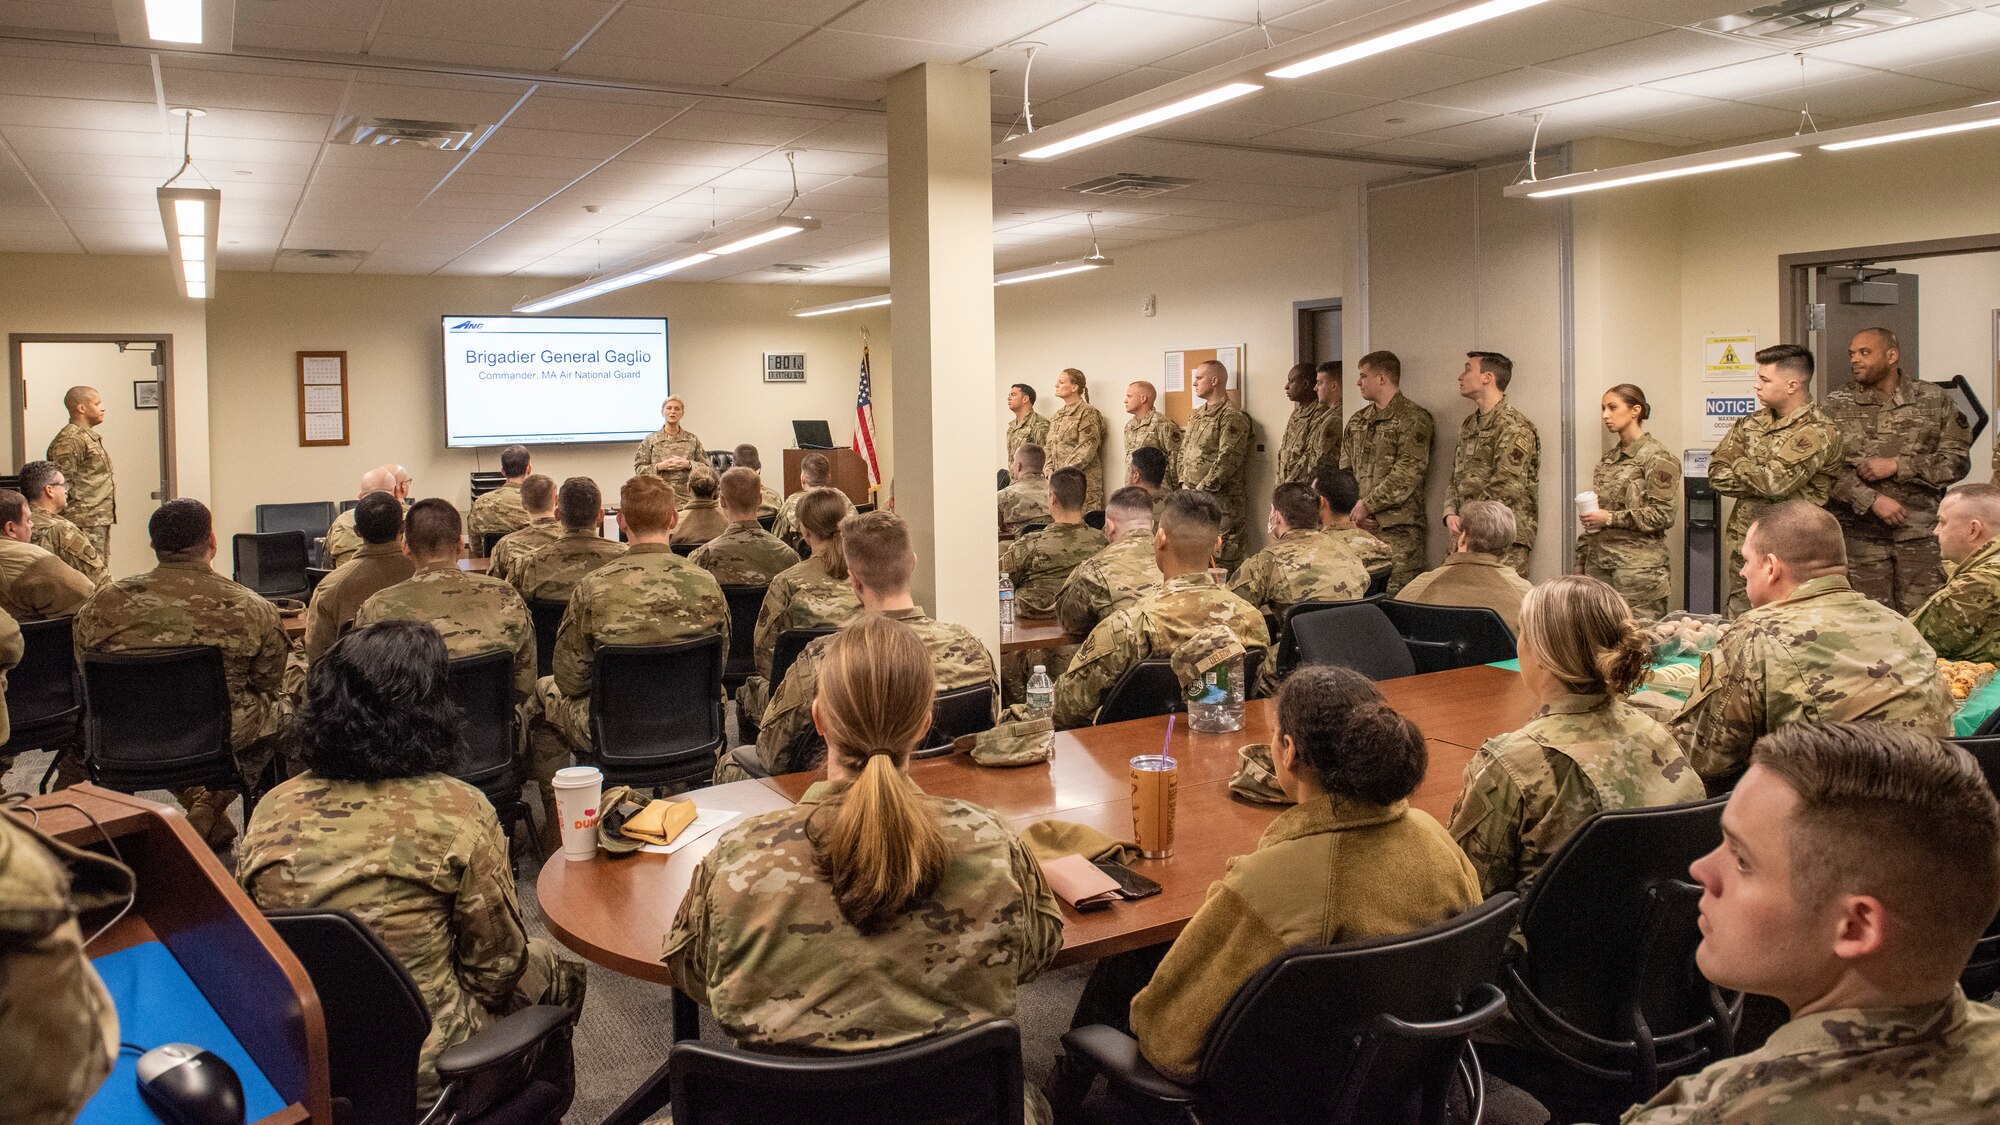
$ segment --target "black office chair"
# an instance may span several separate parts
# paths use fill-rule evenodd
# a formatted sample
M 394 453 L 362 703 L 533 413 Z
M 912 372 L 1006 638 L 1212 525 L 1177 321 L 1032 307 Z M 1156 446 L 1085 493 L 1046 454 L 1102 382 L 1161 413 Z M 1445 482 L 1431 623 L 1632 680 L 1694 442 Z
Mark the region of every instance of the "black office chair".
M 1507 1004 L 1495 983 L 1519 907 L 1515 894 L 1503 892 L 1446 922 L 1410 934 L 1329 946 L 1297 946 L 1263 967 L 1239 990 L 1209 1033 L 1193 1084 L 1183 1085 L 1160 1074 L 1140 1055 L 1133 1037 L 1099 1024 L 1073 1030 L 1063 1036 L 1067 1067 L 1079 1064 L 1106 1078 L 1113 1097 L 1133 1106 L 1221 1125 L 1255 1122 L 1259 1125 L 1443 1125 L 1454 1085 L 1462 1091 L 1476 1121 L 1485 1084 L 1469 1034 L 1499 1018 Z
M 302 599 L 309 604 L 319 585 L 332 571 L 333 567 L 309 566 L 306 571 L 306 592 Z
M 255 506 L 255 526 L 258 533 L 295 530 L 304 533 L 308 540 L 324 537 L 337 514 L 333 501 L 275 504 L 259 504 Z
M 1585 821 L 1545 865 L 1525 897 L 1521 922 L 1527 952 L 1509 963 L 1503 980 L 1511 1011 L 1534 1049 L 1489 1051 L 1489 1068 L 1542 1100 L 1561 1120 L 1614 1119 L 1633 1103 L 1646 1101 L 1673 1078 L 1732 1054 L 1737 1010 L 1696 968 L 1698 886 L 1687 881 L 1688 865 L 1720 844 L 1723 797 L 1678 805 L 1602 812 Z
M 232 542 L 234 580 L 267 598 L 302 598 L 306 595 L 309 541 L 303 532 L 293 530 L 264 533 L 233 535 Z
M 71 616 L 47 620 L 19 622 L 25 647 L 21 662 L 6 674 L 5 700 L 10 726 L 7 742 L 0 746 L 0 761 L 32 749 L 53 748 L 55 752 L 38 788 L 45 793 L 62 757 L 77 752 L 84 715 L 82 692 L 76 669 Z
M 1300 619 L 1323 610 L 1349 610 L 1362 606 L 1372 606 L 1375 599 L 1311 600 L 1295 603 L 1285 608 L 1277 630 L 1276 660 L 1280 675 L 1286 675 L 1301 662 L 1332 663 L 1356 668 L 1376 679 L 1385 679 L 1413 673 L 1394 669 L 1409 667 L 1408 650 L 1401 637 L 1381 614 L 1338 614 L 1328 622 L 1353 623 L 1362 634 L 1348 642 L 1358 657 L 1371 657 L 1377 648 L 1388 653 L 1375 662 L 1388 661 L 1391 665 L 1384 675 L 1376 675 L 1363 664 L 1344 658 L 1345 651 L 1329 649 L 1326 637 L 1318 638 L 1315 660 L 1305 661 L 1301 658 L 1298 633 Z M 1400 650 L 1404 659 L 1397 661 L 1394 654 Z M 1394 642 L 1393 646 L 1386 643 L 1385 636 Z
M 85 764 L 92 782 L 127 793 L 198 785 L 243 791 L 246 823 L 260 789 L 256 779 L 242 777 L 230 747 L 231 710 L 221 651 L 213 646 L 186 646 L 117 653 L 81 653 L 85 708 Z
M 957 738 L 991 729 L 994 725 L 994 687 L 990 684 L 978 684 L 939 692 L 935 698 L 931 728 L 912 756 L 916 758 L 940 757 L 952 753 Z
M 779 634 L 774 645 L 774 652 L 769 683 L 772 698 L 776 697 L 787 673 L 805 647 L 816 638 L 830 635 L 836 631 L 833 626 L 786 629 Z
M 701 783 L 712 771 L 716 752 L 726 744 L 722 698 L 723 637 L 715 635 L 658 645 L 599 645 L 595 651 L 590 712 L 592 744 L 607 783 L 657 789 Z
M 755 671 L 754 651 L 756 624 L 768 586 L 762 584 L 723 584 L 721 589 L 728 606 L 730 618 L 729 652 L 723 675 L 724 688 L 733 694 Z
M 2000 915 L 1994 921 L 1977 943 L 1960 980 L 1968 996 L 1985 997 L 2000 989 Z M 1971 753 L 1983 772 L 1990 788 L 2000 794 L 2000 735 L 1980 734 L 1950 739 Z M 1994 723 L 1990 717 L 1981 727 L 1981 732 Z
M 460 729 L 465 754 L 451 770 L 452 775 L 483 791 L 509 834 L 515 824 L 526 824 L 530 841 L 534 839 L 533 821 L 521 796 L 522 779 L 517 764 L 517 748 L 520 735 L 513 695 L 513 653 L 500 650 L 449 661 L 447 693 L 463 714 Z
M 1372 575 L 1365 596 L 1369 598 L 1380 598 L 1386 596 L 1393 571 L 1388 569 Z
M 562 621 L 567 608 L 567 601 L 543 599 L 529 599 L 528 605 L 536 638 L 537 662 L 537 676 L 552 675 L 552 660 Z
M 704 543 L 700 542 L 674 542 L 670 544 L 671 552 L 684 558 L 689 556 Z
M 712 469 L 719 475 L 735 465 L 734 452 L 722 451 L 707 451 L 707 459 Z
M 504 531 L 489 531 L 481 534 L 481 557 L 490 559 L 494 548 L 498 541 L 510 532 Z
M 1186 700 L 1179 680 L 1167 659 L 1148 659 L 1129 667 L 1108 691 L 1094 721 L 1094 725 L 1108 725 L 1113 723 L 1186 712 Z M 1257 684 L 1263 660 L 1263 649 L 1252 649 L 1246 653 L 1244 678 L 1246 699 L 1250 698 L 1252 687 Z
M 1004 491 L 1012 482 L 1011 474 L 1008 469 L 1003 468 L 998 470 L 996 476 L 996 491 Z
M 1045 529 L 1051 526 L 1052 520 L 1045 517 L 1032 520 L 1016 527 L 1014 532 L 1017 538 L 1033 532 Z
M 1437 606 L 1389 599 L 1378 603 L 1405 641 L 1419 674 L 1510 660 L 1517 656 L 1515 637 L 1497 613 L 1488 608 Z
M 1024 1118 L 1024 1092 L 1018 1028 L 1011 1020 L 997 1020 L 892 1048 L 829 1057 L 755 1053 L 693 1040 L 675 1043 L 668 1064 L 673 1122 L 680 1125 L 870 1125 L 883 1122 L 916 1125 L 1016 1125 Z M 636 1106 L 607 1120 L 606 1125 L 634 1125 L 659 1108 L 656 1096 L 652 1106 Z
M 419 1052 L 433 1022 L 412 976 L 375 933 L 345 910 L 290 909 L 271 911 L 264 916 L 300 962 L 314 985 L 324 1015 L 334 1125 L 414 1125 L 419 1119 L 416 1086 Z M 442 1052 L 436 1060 L 442 1092 L 423 1120 L 463 1125 L 557 1125 L 573 1100 L 572 1012 L 558 1005 L 536 1005 L 516 1011 Z
M 757 517 L 761 529 L 768 533 L 772 530 L 775 525 L 777 518 L 777 513 L 767 515 L 761 515 Z
M 855 505 L 855 514 L 865 514 L 875 511 L 877 506 L 873 501 Z
M 1102 531 L 1105 523 L 1106 514 L 1102 509 L 1086 511 L 1083 517 L 1084 524 L 1093 529 Z
M 339 514 L 344 514 L 358 506 L 359 499 L 347 499 L 339 502 L 337 506 Z

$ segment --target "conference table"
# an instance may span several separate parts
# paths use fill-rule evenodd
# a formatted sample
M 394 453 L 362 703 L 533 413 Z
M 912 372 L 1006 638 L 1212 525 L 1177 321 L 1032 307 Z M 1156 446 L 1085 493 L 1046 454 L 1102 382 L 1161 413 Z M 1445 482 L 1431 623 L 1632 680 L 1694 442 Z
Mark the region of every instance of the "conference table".
M 1003 655 L 1026 650 L 1057 648 L 1081 644 L 1082 636 L 1066 632 L 1060 622 L 1054 619 L 1038 619 L 1019 617 L 1010 632 L 1003 629 L 1001 651 Z

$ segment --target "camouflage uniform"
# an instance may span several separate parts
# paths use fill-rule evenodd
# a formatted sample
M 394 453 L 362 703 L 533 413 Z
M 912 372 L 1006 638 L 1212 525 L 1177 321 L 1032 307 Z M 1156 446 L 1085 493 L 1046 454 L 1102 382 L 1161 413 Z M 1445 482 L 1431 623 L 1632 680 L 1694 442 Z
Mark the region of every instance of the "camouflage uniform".
M 766 591 L 754 632 L 754 659 L 756 671 L 738 690 L 737 701 L 744 715 L 761 716 L 769 702 L 776 644 L 780 635 L 787 630 L 840 626 L 861 611 L 858 600 L 848 580 L 829 577 L 823 558 L 815 557 L 799 563 L 774 577 Z
M 759 519 L 776 516 L 782 504 L 782 499 L 775 489 L 767 485 L 763 485 L 760 480 L 760 504 L 758 512 Z
M 1002 531 L 1015 531 L 1025 523 L 1047 520 L 1050 516 L 1050 493 L 1047 478 L 1040 473 L 1019 478 L 998 493 L 997 504 Z
M 1516 518 L 1517 529 L 1514 544 L 1499 556 L 1525 579 L 1538 525 L 1539 436 L 1534 424 L 1502 395 L 1491 411 L 1474 410 L 1461 423 L 1445 510 L 1447 516 L 1458 514 L 1460 506 L 1472 500 L 1496 501 L 1508 507 Z
M 1053 610 L 1066 633 L 1082 636 L 1088 634 L 1096 624 L 1136 602 L 1140 596 L 1157 587 L 1164 580 L 1155 560 L 1154 529 L 1148 527 L 1122 530 L 1117 539 L 1090 558 L 1077 565 L 1063 585 Z
M 110 529 L 116 518 L 113 468 L 101 437 L 94 428 L 71 422 L 58 431 L 48 447 L 45 457 L 63 471 L 68 491 L 67 518 L 92 541 L 98 556 L 108 566 Z
M 1928 1125 L 1981 1125 L 2000 1119 L 2000 1085 L 1993 1080 L 2000 1067 L 2000 1010 L 1970 1001 L 1956 987 L 1948 999 L 1906 1007 L 1822 1011 L 1793 1020 L 1776 1030 L 1758 1050 L 1716 1062 L 1697 1074 L 1679 1078 L 1645 1104 L 1626 1112 L 1621 1125 L 1703 1125 L 1713 1122 L 1800 1125 L 1924 1122 Z
M 907 1044 L 1015 1013 L 1018 987 L 1044 971 L 1062 947 L 1063 915 L 1033 855 L 998 814 L 964 800 L 919 797 L 942 828 L 950 857 L 933 893 L 874 932 L 864 935 L 842 917 L 811 846 L 813 819 L 826 820 L 844 798 L 849 783 L 814 784 L 793 808 L 756 815 L 727 830 L 696 868 L 663 948 L 676 987 L 712 1011 L 719 1025 L 738 1044 L 814 1052 L 868 1050 Z M 1031 1081 L 1026 1091 L 1029 1121 L 1047 1121 L 1048 1108 Z
M 1849 578 L 1858 591 L 1904 613 L 1912 613 L 1941 585 L 1943 578 L 1938 543 L 1934 535 L 1937 509 L 1946 488 L 1967 476 L 1971 435 L 1965 418 L 1945 390 L 1904 374 L 1893 397 L 1853 382 L 1826 394 L 1822 408 L 1843 434 L 1843 461 L 1836 473 L 1827 506 L 1840 520 L 1847 546 Z M 1859 461 L 1877 457 L 1895 458 L 1898 467 L 1892 477 L 1874 482 L 1862 481 L 1856 470 Z M 1870 511 L 1879 494 L 1903 504 L 1908 516 L 1902 526 L 1890 527 Z
M 765 531 L 755 519 L 730 522 L 724 531 L 694 550 L 689 557 L 691 562 L 707 571 L 722 585 L 768 585 L 776 576 L 799 562 L 798 553 Z
M 50 552 L 84 576 L 95 586 L 108 581 L 108 570 L 93 541 L 63 515 L 31 507 L 32 528 L 30 542 Z
M 1088 402 L 1080 401 L 1063 407 L 1051 418 L 1047 438 L 1044 444 L 1046 456 L 1045 473 L 1052 473 L 1059 468 L 1072 467 L 1082 470 L 1086 479 L 1085 511 L 1103 509 L 1104 499 L 1102 456 L 1106 425 L 1102 413 Z
M 1798 499 L 1815 504 L 1825 504 L 1840 468 L 1844 444 L 1839 428 L 1818 407 L 1808 402 L 1781 419 L 1767 407 L 1737 421 L 1711 453 L 1708 480 L 1717 493 L 1737 498 L 1724 533 L 1730 550 L 1728 612 L 1733 617 L 1750 610 L 1742 569 L 1744 564 L 1743 543 L 1751 524 L 1762 511 L 1781 502 Z
M 1673 724 L 1673 731 L 1702 777 L 1712 780 L 1731 777 L 1746 765 L 1755 739 L 1796 721 L 1894 721 L 1943 738 L 1951 734 L 1952 706 L 1931 648 L 1908 620 L 1852 590 L 1845 576 L 1831 575 L 1804 582 L 1790 596 L 1755 609 L 1738 618 L 1713 651 L 1703 656 L 1698 689 Z
M 1678 461 L 1652 434 L 1643 434 L 1627 449 L 1622 442 L 1603 454 L 1592 476 L 1600 507 L 1611 516 L 1609 525 L 1597 530 L 1578 533 L 1575 557 L 1583 574 L 1605 581 L 1625 599 L 1635 616 L 1657 618 L 1667 613 L 1670 596 L 1669 558 L 1665 532 L 1676 522 L 1680 466 Z
M 409 579 L 415 572 L 415 563 L 402 551 L 400 542 L 393 541 L 382 544 L 366 544 L 346 563 L 321 580 L 310 603 L 301 651 L 306 662 L 316 660 L 338 639 L 341 627 L 351 621 L 364 603 L 376 593 Z
M 19 621 L 37 621 L 72 615 L 92 596 L 95 589 L 89 579 L 43 548 L 6 537 L 0 537 L 0 608 Z
M 378 936 L 412 977 L 433 1020 L 418 1057 L 418 1105 L 428 1105 L 440 1093 L 434 1064 L 439 1054 L 521 1007 L 544 1002 L 581 1010 L 585 986 L 584 965 L 560 955 L 551 941 L 526 937 L 505 835 L 486 797 L 475 787 L 441 773 L 371 782 L 330 780 L 306 773 L 279 784 L 257 804 L 240 845 L 236 877 L 260 910 L 308 908 L 348 910 Z
M 1675 804 L 1704 798 L 1704 786 L 1670 733 L 1661 724 L 1620 699 L 1603 694 L 1566 694 L 1538 710 L 1535 718 L 1519 730 L 1488 739 L 1465 768 L 1464 784 L 1449 822 L 1449 832 L 1471 860 L 1487 896 L 1509 889 L 1525 892 L 1539 870 L 1583 822 L 1597 812 Z
M 1387 592 L 1394 594 L 1427 566 L 1427 523 L 1424 504 L 1424 487 L 1433 446 L 1434 422 L 1429 412 L 1399 393 L 1386 406 L 1366 405 L 1347 420 L 1342 442 L 1343 462 L 1355 475 L 1361 491 L 1360 499 L 1377 525 L 1375 533 L 1395 555 Z
M 145 573 L 113 581 L 98 589 L 75 615 L 74 636 L 76 652 L 118 653 L 179 646 L 205 646 L 220 649 L 231 709 L 230 741 L 240 770 L 246 778 L 255 779 L 268 764 L 292 710 L 281 684 L 290 644 L 275 606 L 258 594 L 213 572 L 203 560 L 172 558 Z
M 1183 435 L 1182 428 L 1161 412 L 1155 409 L 1143 420 L 1136 416 L 1128 418 L 1123 428 L 1123 448 L 1128 461 L 1132 452 L 1143 446 L 1161 449 L 1166 455 L 1166 472 L 1162 487 L 1170 492 L 1179 486 L 1175 470 Z
M 1351 600 L 1365 597 L 1370 578 L 1356 557 L 1316 529 L 1304 528 L 1286 531 L 1263 550 L 1246 560 L 1230 579 L 1230 590 L 1249 604 L 1275 617 L 1293 603 L 1309 600 Z
M 0 1113 L 10 1125 L 69 1125 L 108 1075 L 119 1051 L 119 1024 L 112 1000 L 87 957 L 77 917 L 80 911 L 100 910 L 121 904 L 134 885 L 131 871 L 113 860 L 54 840 L 5 812 L 0 812 L 0 1056 L 7 1060 L 0 1072 Z
M 1941 590 L 1929 598 L 1912 617 L 1912 624 L 1943 659 L 2000 662 L 2000 539 L 1994 539 L 1981 546 L 1956 568 Z
M 1054 720 L 1059 730 L 1090 724 L 1104 698 L 1104 694 L 1127 669 L 1145 659 L 1168 658 L 1177 647 L 1205 628 L 1220 625 L 1236 635 L 1247 649 L 1264 649 L 1264 668 L 1271 668 L 1270 636 L 1262 616 L 1247 602 L 1217 585 L 1213 577 L 1205 571 L 1178 575 L 1138 599 L 1132 606 L 1102 621 L 1089 633 L 1070 665 L 1055 685 Z
M 1014 583 L 1016 612 L 1020 617 L 1045 618 L 1053 616 L 1057 599 L 1068 577 L 1077 566 L 1106 547 L 1107 541 L 1101 531 L 1078 524 L 1058 524 L 1021 536 L 1008 545 L 1000 560 L 1000 569 L 1009 574 Z
M 717 499 L 691 499 L 679 510 L 676 523 L 670 535 L 670 542 L 677 544 L 705 543 L 719 535 L 728 527 L 729 521 L 721 511 Z
M 707 455 L 698 436 L 684 429 L 679 434 L 669 435 L 664 427 L 642 440 L 635 453 L 634 464 L 635 475 L 655 474 L 666 480 L 672 487 L 677 498 L 684 499 L 688 497 L 687 479 L 693 468 L 706 464 Z M 662 470 L 654 468 L 660 460 L 675 456 L 684 457 L 689 461 L 689 468 Z
M 1326 526 L 1320 532 L 1354 558 L 1367 573 L 1372 581 L 1376 575 L 1391 571 L 1397 557 L 1395 552 L 1386 542 L 1372 534 L 1351 526 L 1345 527 Z
M 350 509 L 339 514 L 331 524 L 325 538 L 325 567 L 336 568 L 353 556 L 365 543 L 355 526 L 355 509 Z
M 356 628 L 383 621 L 408 620 L 430 623 L 441 633 L 449 658 L 455 659 L 499 651 L 512 653 L 514 698 L 518 708 L 532 700 L 536 676 L 535 636 L 527 607 L 520 595 L 504 581 L 460 570 L 454 559 L 420 565 L 411 578 L 374 594 L 361 604 L 353 619 Z
M 484 536 L 494 533 L 511 533 L 529 525 L 530 518 L 521 500 L 521 484 L 517 481 L 508 481 L 499 487 L 474 499 L 467 517 L 466 528 L 472 550 L 477 558 L 484 555 Z
M 25 654 L 25 639 L 18 622 L 4 610 L 0 610 L 0 745 L 4 745 L 11 733 L 10 720 L 5 701 L 6 673 L 18 665 Z M 13 758 L 9 755 L 0 759 L 0 775 L 4 773 Z
M 508 580 L 525 600 L 567 601 L 574 586 L 585 575 L 623 555 L 627 549 L 624 544 L 601 537 L 595 528 L 565 530 L 555 542 L 518 561 L 511 569 Z
M 797 505 L 811 488 L 803 488 L 783 500 L 771 530 L 772 534 L 796 550 L 803 542 L 796 520 Z M 846 505 L 846 515 L 855 514 L 853 501 L 843 492 L 836 490 Z
M 1311 486 L 1316 471 L 1323 462 L 1338 468 L 1341 462 L 1341 420 L 1338 406 L 1315 401 L 1294 405 L 1282 438 L 1277 462 L 1275 483 L 1302 483 Z
M 510 570 L 529 554 L 555 541 L 562 534 L 563 526 L 555 516 L 533 517 L 527 525 L 502 537 L 494 546 L 487 572 L 492 577 L 506 579 Z
M 1247 505 L 1245 497 L 1245 462 L 1253 439 L 1249 415 L 1225 400 L 1206 404 L 1191 415 L 1174 472 L 1182 488 L 1204 490 L 1214 495 L 1222 509 L 1221 545 L 1214 564 L 1230 571 L 1240 562 L 1247 547 Z
M 1029 444 L 1045 446 L 1050 427 L 1048 418 L 1041 415 L 1031 407 L 1024 417 L 1010 420 L 1005 431 L 1006 453 L 1010 465 L 1014 454 L 1022 445 Z

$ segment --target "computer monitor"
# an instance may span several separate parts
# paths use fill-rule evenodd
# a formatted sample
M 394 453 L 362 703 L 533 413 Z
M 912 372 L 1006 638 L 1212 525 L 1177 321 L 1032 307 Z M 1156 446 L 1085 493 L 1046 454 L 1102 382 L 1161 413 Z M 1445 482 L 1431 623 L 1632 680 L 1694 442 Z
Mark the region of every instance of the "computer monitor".
M 796 420 L 792 423 L 794 431 L 796 448 L 804 450 L 825 450 L 839 448 L 833 444 L 829 425 L 826 420 L 816 420 L 800 421 Z

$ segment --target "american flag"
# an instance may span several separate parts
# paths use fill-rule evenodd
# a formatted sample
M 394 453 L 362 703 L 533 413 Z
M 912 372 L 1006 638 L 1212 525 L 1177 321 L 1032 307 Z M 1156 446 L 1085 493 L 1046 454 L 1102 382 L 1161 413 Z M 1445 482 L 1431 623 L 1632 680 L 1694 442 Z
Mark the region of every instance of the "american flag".
M 872 393 L 868 351 L 864 345 L 856 404 L 856 426 L 851 446 L 854 452 L 865 460 L 868 470 L 871 492 L 880 488 L 881 477 L 873 432 Z

